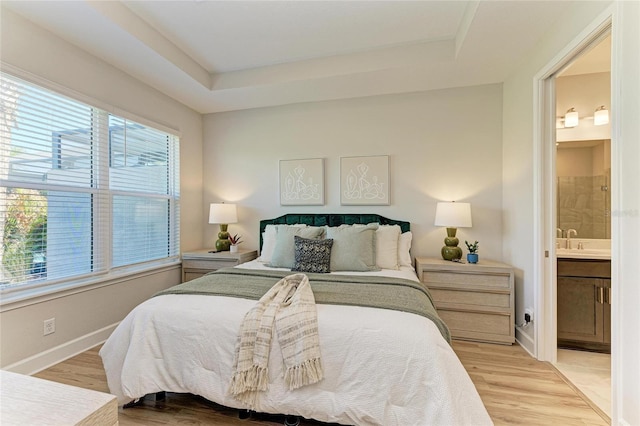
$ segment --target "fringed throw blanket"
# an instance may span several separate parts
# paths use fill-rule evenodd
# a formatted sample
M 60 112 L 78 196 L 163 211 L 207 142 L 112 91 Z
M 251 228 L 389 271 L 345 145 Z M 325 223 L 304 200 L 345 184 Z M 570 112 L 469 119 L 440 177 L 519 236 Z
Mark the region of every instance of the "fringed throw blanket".
M 259 392 L 268 390 L 268 361 L 273 334 L 275 330 L 285 366 L 285 382 L 290 390 L 318 382 L 323 378 L 320 355 L 316 306 L 308 277 L 304 274 L 295 274 L 284 277 L 273 286 L 244 317 L 237 342 L 231 383 L 228 391 L 235 398 L 253 408 Z

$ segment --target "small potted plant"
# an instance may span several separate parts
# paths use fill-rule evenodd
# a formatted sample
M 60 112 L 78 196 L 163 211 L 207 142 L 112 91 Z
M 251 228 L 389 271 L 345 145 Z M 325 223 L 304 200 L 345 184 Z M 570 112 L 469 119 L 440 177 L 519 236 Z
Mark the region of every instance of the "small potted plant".
M 229 235 L 230 246 L 230 252 L 237 252 L 238 250 L 238 245 L 242 243 L 241 238 L 242 237 L 237 234 L 233 235 Z
M 478 262 L 478 252 L 477 254 L 479 244 L 477 240 L 472 244 L 465 240 L 465 243 L 467 247 L 469 252 L 467 255 L 467 259 L 468 263 L 470 263 L 474 264 Z

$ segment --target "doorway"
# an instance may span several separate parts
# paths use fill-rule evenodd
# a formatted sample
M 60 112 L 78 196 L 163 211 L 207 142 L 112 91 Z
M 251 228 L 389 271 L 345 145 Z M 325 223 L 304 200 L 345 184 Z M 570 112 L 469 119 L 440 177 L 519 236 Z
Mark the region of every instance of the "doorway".
M 611 129 L 610 125 L 611 85 L 611 32 L 593 41 L 583 52 L 555 76 L 555 95 L 557 116 L 556 129 L 556 187 L 555 207 L 557 240 L 556 245 L 556 291 L 557 309 L 556 313 L 557 337 L 556 368 L 584 394 L 601 414 L 611 419 L 611 296 L 611 200 L 610 196 L 611 176 Z
M 544 309 L 537 312 L 544 317 L 543 326 L 538 330 L 539 358 L 548 360 L 592 402 L 597 411 L 611 418 L 611 355 L 586 351 L 566 351 L 566 343 L 578 345 L 572 348 L 606 351 L 606 341 L 600 345 L 594 344 L 596 331 L 601 334 L 611 322 L 604 323 L 602 311 L 597 316 L 602 325 L 594 328 L 593 338 L 582 326 L 591 323 L 590 312 L 567 312 L 568 307 L 575 308 L 580 297 L 585 305 L 599 306 L 612 300 L 606 297 L 611 276 L 579 278 L 575 272 L 565 272 L 568 264 L 583 264 L 593 256 L 602 264 L 608 251 L 610 269 L 610 167 L 610 147 L 611 143 L 610 118 L 603 124 L 601 111 L 611 111 L 611 23 L 603 24 L 569 52 L 547 75 L 540 78 L 541 126 L 544 130 L 543 140 L 543 190 L 544 219 L 541 231 L 546 255 L 540 266 L 544 270 L 540 301 Z M 591 287 L 587 290 L 580 285 L 588 279 Z M 581 338 L 589 343 L 580 347 Z M 567 304 L 566 297 L 575 298 Z M 584 295 L 591 292 L 591 300 Z M 568 330 L 567 323 L 576 330 Z

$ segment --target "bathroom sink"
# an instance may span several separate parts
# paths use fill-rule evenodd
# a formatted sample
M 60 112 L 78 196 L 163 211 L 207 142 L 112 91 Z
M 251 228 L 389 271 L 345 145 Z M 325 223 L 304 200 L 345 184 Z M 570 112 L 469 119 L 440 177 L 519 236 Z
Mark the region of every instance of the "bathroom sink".
M 611 253 L 610 249 L 571 249 L 557 248 L 556 251 L 556 256 L 560 258 L 567 258 L 590 259 L 611 259 Z

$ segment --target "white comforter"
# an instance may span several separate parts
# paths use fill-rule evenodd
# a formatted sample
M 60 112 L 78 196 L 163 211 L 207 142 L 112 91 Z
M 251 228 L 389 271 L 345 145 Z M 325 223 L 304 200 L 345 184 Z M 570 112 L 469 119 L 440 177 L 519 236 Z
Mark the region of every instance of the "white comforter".
M 325 377 L 321 382 L 289 392 L 284 385 L 282 354 L 275 338 L 272 346 L 269 363 L 270 388 L 259 399 L 256 411 L 269 413 L 292 414 L 327 422 L 363 425 L 471 425 L 492 424 L 471 380 L 452 349 L 429 319 L 413 314 L 382 309 L 318 304 L 317 308 L 322 358 Z M 242 319 L 256 301 L 226 297 L 193 295 L 167 295 L 153 298 L 136 307 L 119 325 L 100 351 L 106 372 L 110 391 L 118 397 L 120 405 L 148 394 L 160 391 L 193 393 L 225 406 L 245 408 L 226 393 L 230 381 L 235 343 Z M 415 276 L 414 272 L 388 271 L 397 276 Z M 260 267 L 258 262 L 252 262 L 249 267 Z

